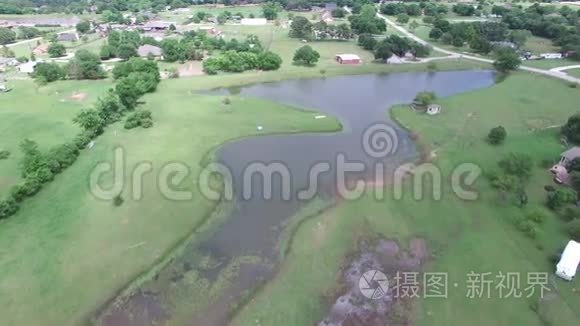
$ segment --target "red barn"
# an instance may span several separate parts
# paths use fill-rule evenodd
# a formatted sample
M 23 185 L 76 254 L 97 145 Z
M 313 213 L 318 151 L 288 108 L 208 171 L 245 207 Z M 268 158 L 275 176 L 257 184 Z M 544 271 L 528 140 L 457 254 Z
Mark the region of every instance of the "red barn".
M 354 54 L 337 54 L 335 58 L 338 63 L 341 64 L 360 64 L 362 61 L 360 57 L 358 55 Z

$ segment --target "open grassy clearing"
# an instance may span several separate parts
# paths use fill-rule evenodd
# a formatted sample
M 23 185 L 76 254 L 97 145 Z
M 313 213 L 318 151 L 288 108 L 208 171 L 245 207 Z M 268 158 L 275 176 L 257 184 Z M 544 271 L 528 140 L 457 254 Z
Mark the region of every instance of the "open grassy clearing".
M 580 78 L 580 68 L 577 68 L 573 69 L 563 71 L 569 75 L 579 78 Z
M 425 270 L 449 273 L 449 298 L 418 301 L 418 316 L 415 321 L 420 325 L 464 325 L 467 319 L 471 325 L 542 325 L 551 324 L 576 325 L 580 320 L 577 310 L 580 300 L 577 294 L 578 280 L 572 283 L 551 278 L 551 285 L 558 289 L 557 295 L 539 305 L 539 314 L 530 309 L 537 302 L 537 298 L 499 299 L 492 287 L 492 299 L 466 299 L 466 276 L 470 271 L 483 272 L 546 272 L 553 276 L 554 265 L 547 259 L 569 240 L 562 232 L 563 223 L 551 213 L 542 226 L 540 235 L 533 241 L 515 229 L 512 219 L 536 208 L 543 209 L 546 194 L 542 186 L 552 183 L 549 173 L 538 165 L 543 159 L 556 159 L 562 150 L 555 129 L 533 131 L 562 123 L 571 114 L 576 113 L 580 92 L 559 81 L 520 72 L 491 88 L 442 99 L 443 113 L 435 117 L 417 114 L 404 106 L 395 108 L 393 114 L 405 126 L 419 133 L 421 142 L 436 153 L 434 162 L 443 172 L 443 199 L 438 202 L 428 197 L 418 201 L 412 198 L 410 185 L 406 185 L 404 199 L 396 201 L 391 198 L 379 201 L 368 195 L 357 201 L 349 202 L 303 223 L 295 234 L 290 251 L 278 274 L 234 319 L 234 325 L 308 325 L 320 321 L 327 312 L 328 294 L 332 293 L 345 258 L 356 246 L 356 241 L 361 235 L 376 234 L 399 241 L 403 246 L 410 237 L 418 236 L 427 239 L 434 257 Z M 497 160 L 510 151 L 525 152 L 532 156 L 536 166 L 526 190 L 530 199 L 526 208 L 522 209 L 501 198 L 482 177 L 476 187 L 481 197 L 471 202 L 458 200 L 449 189 L 449 172 L 459 163 L 474 162 L 486 170 L 495 169 Z M 491 147 L 484 140 L 489 129 L 499 124 L 505 126 L 508 132 L 507 142 L 501 147 Z
M 72 123 L 73 117 L 83 108 L 89 107 L 111 85 L 109 81 L 67 81 L 53 84 L 40 88 L 31 81 L 9 81 L 8 86 L 12 88 L 11 92 L 0 94 L 0 119 L 2 127 L 0 131 L 0 147 L 12 153 L 8 159 L 0 161 L 0 197 L 4 197 L 10 187 L 20 181 L 20 174 L 18 170 L 18 163 L 21 157 L 19 145 L 23 139 L 28 138 L 37 142 L 42 149 L 65 142 L 75 136 L 80 129 Z
M 145 97 L 146 104 L 141 107 L 152 110 L 155 121 L 154 128 L 127 131 L 119 124 L 112 125 L 104 135 L 98 138 L 94 148 L 83 152 L 76 163 L 44 188 L 37 196 L 24 204 L 18 214 L 0 224 L 0 260 L 3 267 L 0 272 L 1 308 L 6 323 L 17 325 L 31 325 L 41 323 L 56 325 L 82 323 L 93 311 L 187 236 L 212 210 L 214 204 L 197 193 L 196 178 L 201 167 L 200 162 L 209 150 L 229 139 L 256 134 L 257 122 L 264 126 L 264 132 L 330 131 L 339 128 L 337 121 L 331 118 L 316 121 L 312 112 L 294 111 L 285 106 L 264 101 L 249 99 L 235 99 L 229 107 L 221 103 L 222 98 L 191 94 L 187 86 L 188 79 L 163 81 L 157 93 Z M 144 198 L 140 201 L 133 201 L 126 187 L 124 193 L 125 203 L 116 209 L 111 203 L 96 199 L 89 193 L 87 185 L 89 173 L 98 162 L 112 161 L 113 149 L 118 147 L 125 148 L 125 160 L 128 172 L 140 162 L 148 161 L 153 164 L 154 172 L 144 177 Z M 157 191 L 156 180 L 157 174 L 164 164 L 176 161 L 187 163 L 191 170 L 188 180 L 180 187 L 194 191 L 193 199 L 185 202 L 168 201 Z M 125 181 L 128 186 L 132 177 L 127 172 Z M 106 184 L 111 180 L 108 174 L 102 181 Z M 63 136 L 58 142 L 68 139 Z
M 528 60 L 522 61 L 522 65 L 538 68 L 545 69 L 549 69 L 564 66 L 580 64 L 578 62 L 570 59 L 544 59 L 542 60 Z

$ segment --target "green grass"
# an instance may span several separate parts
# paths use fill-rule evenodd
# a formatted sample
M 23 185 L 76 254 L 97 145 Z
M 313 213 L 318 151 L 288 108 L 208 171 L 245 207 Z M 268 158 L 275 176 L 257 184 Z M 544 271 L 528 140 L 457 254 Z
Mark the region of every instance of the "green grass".
M 45 87 L 39 87 L 29 80 L 24 81 L 8 81 L 8 87 L 13 88 L 11 92 L 0 94 L 0 119 L 2 127 L 0 131 L 1 147 L 13 153 L 8 159 L 0 161 L 0 197 L 4 196 L 10 187 L 20 181 L 20 174 L 18 170 L 18 162 L 21 157 L 19 145 L 23 139 L 28 138 L 37 142 L 41 148 L 46 149 L 51 146 L 59 144 L 71 139 L 79 130 L 78 126 L 73 125 L 72 120 L 79 110 L 88 106 L 112 84 L 107 81 L 88 82 L 84 81 L 69 81 L 56 83 Z M 75 92 L 86 93 L 86 97 L 82 102 L 68 98 Z
M 559 52 L 560 48 L 554 45 L 550 39 L 534 36 L 530 36 L 526 41 L 523 48 L 536 54 L 544 53 L 548 53 Z
M 527 66 L 544 69 L 549 69 L 558 67 L 578 64 L 578 61 L 576 61 L 569 59 L 545 59 L 541 60 L 530 60 L 522 61 L 522 65 Z
M 548 302 L 540 304 L 540 315 L 529 307 L 537 302 L 537 298 L 504 299 L 466 299 L 466 275 L 470 272 L 521 272 L 525 284 L 525 273 L 531 271 L 547 272 L 552 275 L 554 267 L 547 259 L 569 240 L 562 231 L 563 223 L 550 212 L 537 239 L 531 240 L 516 230 L 511 221 L 514 217 L 521 216 L 534 209 L 543 209 L 545 198 L 544 185 L 552 184 L 549 173 L 537 165 L 543 159 L 556 159 L 562 150 L 555 129 L 543 129 L 563 122 L 570 115 L 577 112 L 580 92 L 559 81 L 520 72 L 491 88 L 455 96 L 438 101 L 443 106 L 443 113 L 435 117 L 417 114 L 404 106 L 395 108 L 393 115 L 405 126 L 419 133 L 421 143 L 436 153 L 434 162 L 443 172 L 443 180 L 449 180 L 449 173 L 458 164 L 471 161 L 486 170 L 495 169 L 500 156 L 512 151 L 525 152 L 533 158 L 535 165 L 532 178 L 526 188 L 530 201 L 524 210 L 500 198 L 483 178 L 475 186 L 481 197 L 475 201 L 463 201 L 456 198 L 445 183 L 441 202 L 430 199 L 414 200 L 408 186 L 401 200 L 387 199 L 378 201 L 368 195 L 357 201 L 349 202 L 303 223 L 295 234 L 289 254 L 277 274 L 236 317 L 234 325 L 309 325 L 320 321 L 328 311 L 322 297 L 334 289 L 343 263 L 361 235 L 378 234 L 398 240 L 403 244 L 411 237 L 418 236 L 426 239 L 434 256 L 426 267 L 426 271 L 449 272 L 449 298 L 417 301 L 416 323 L 420 325 L 464 325 L 467 319 L 470 325 L 546 325 L 542 320 L 553 324 L 576 325 L 580 319 L 576 309 L 580 304 L 580 299 L 574 291 L 579 281 L 569 283 L 551 278 L 558 291 L 556 296 Z M 489 129 L 501 124 L 508 132 L 507 142 L 499 147 L 491 147 L 484 140 Z
M 0 310 L 5 323 L 15 325 L 32 325 L 40 323 L 57 325 L 81 323 L 97 308 L 142 272 L 147 269 L 190 233 L 193 229 L 213 209 L 213 203 L 196 193 L 192 201 L 176 202 L 166 200 L 156 189 L 156 176 L 165 163 L 178 161 L 186 163 L 192 170 L 184 188 L 198 191 L 194 181 L 200 170 L 200 162 L 207 152 L 227 140 L 255 134 L 258 121 L 269 132 L 331 131 L 340 127 L 333 118 L 316 120 L 313 112 L 294 111 L 285 106 L 261 100 L 234 98 L 229 106 L 221 104 L 222 98 L 191 94 L 188 79 L 163 81 L 156 93 L 145 97 L 146 104 L 141 107 L 153 111 L 155 126 L 150 129 L 125 130 L 120 123 L 112 126 L 97 140 L 94 149 L 83 151 L 76 163 L 60 175 L 34 198 L 25 202 L 18 214 L 0 224 L 0 290 Z M 124 149 L 128 171 L 141 162 L 147 161 L 153 164 L 154 171 L 144 177 L 144 200 L 132 201 L 128 188 L 123 193 L 125 201 L 121 208 L 97 199 L 90 194 L 87 187 L 89 174 L 97 162 L 112 161 L 113 149 L 119 147 Z M 69 120 L 78 107 L 64 104 L 54 106 L 51 110 L 65 110 L 60 119 L 51 124 L 46 122 L 47 114 L 38 110 L 19 114 L 19 108 L 15 107 L 10 120 L 2 119 L 2 123 L 13 121 L 9 134 L 14 147 L 24 136 L 37 140 L 44 146 L 70 140 L 76 129 Z M 57 101 L 57 97 L 30 96 L 37 101 Z M 23 94 L 11 93 L 15 101 L 28 98 Z M 34 101 L 20 110 L 35 110 Z M 10 170 L 15 173 L 16 154 L 12 159 Z M 40 91 L 62 87 L 60 82 Z M 125 181 L 129 184 L 131 175 L 127 172 Z M 131 247 L 142 242 L 146 243 L 136 248 Z M 105 176 L 105 184 L 111 176 Z
M 580 78 L 580 68 L 576 68 L 563 71 L 569 75 L 573 76 L 577 78 Z

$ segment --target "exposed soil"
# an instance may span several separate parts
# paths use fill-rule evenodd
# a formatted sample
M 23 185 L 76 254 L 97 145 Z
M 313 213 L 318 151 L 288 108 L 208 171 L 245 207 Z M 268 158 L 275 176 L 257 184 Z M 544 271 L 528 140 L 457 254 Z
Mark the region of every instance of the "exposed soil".
M 88 94 L 83 92 L 75 92 L 69 96 L 68 97 L 67 99 L 81 102 L 85 100 L 87 98 Z
M 203 71 L 202 65 L 201 61 L 197 61 L 193 62 L 189 62 L 184 65 L 183 65 L 178 68 L 179 76 L 181 77 L 200 76 L 205 74 Z
M 415 300 L 409 296 L 398 295 L 395 291 L 397 273 L 410 272 L 419 272 L 422 266 L 430 255 L 424 240 L 419 238 L 409 240 L 408 250 L 403 250 L 396 241 L 383 239 L 373 241 L 367 240 L 361 240 L 359 244 L 359 251 L 349 259 L 339 279 L 340 288 L 335 294 L 327 316 L 317 325 L 322 326 L 348 326 L 363 325 L 367 326 L 378 325 L 414 325 L 414 319 Z M 389 281 L 388 291 L 381 298 L 371 299 L 364 296 L 359 287 L 359 281 L 365 272 L 375 270 L 383 272 Z M 370 283 L 370 287 L 379 287 L 374 281 Z

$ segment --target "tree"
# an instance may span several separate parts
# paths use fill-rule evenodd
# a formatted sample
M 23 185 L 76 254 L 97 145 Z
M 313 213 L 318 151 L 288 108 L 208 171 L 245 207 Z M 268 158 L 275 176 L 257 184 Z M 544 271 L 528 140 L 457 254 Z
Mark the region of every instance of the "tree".
M 546 203 L 549 208 L 553 210 L 558 210 L 565 206 L 565 205 L 570 204 L 576 201 L 577 195 L 575 191 L 571 189 L 567 188 L 559 188 L 554 191 L 548 193 L 547 203 Z
M 393 55 L 390 44 L 384 40 L 380 42 L 374 47 L 373 55 L 374 53 L 374 58 L 377 60 L 381 60 L 385 61 L 391 57 Z
M 43 82 L 52 82 L 60 79 L 64 79 L 65 75 L 66 75 L 64 69 L 59 66 L 58 64 L 54 63 L 38 63 L 34 69 L 34 73 L 32 74 L 33 78 L 42 78 Z
M 347 12 L 345 9 L 339 7 L 335 9 L 331 12 L 332 17 L 337 18 L 344 18 L 346 16 Z
M 397 23 L 404 24 L 408 23 L 409 21 L 409 15 L 405 14 L 398 14 L 397 17 Z
M 474 51 L 478 53 L 485 54 L 489 53 L 492 49 L 492 47 L 491 43 L 484 38 L 480 36 L 475 36 L 469 43 L 470 48 L 474 50 Z
M 95 54 L 83 49 L 76 52 L 74 58 L 70 60 L 67 66 L 67 70 L 69 78 L 74 79 L 100 79 L 105 77 L 106 75 L 101 66 L 101 61 L 99 56 Z
M 562 127 L 561 131 L 563 135 L 567 138 L 567 140 L 575 144 L 580 144 L 580 113 L 576 113 L 568 118 L 566 124 Z
M 84 34 L 89 32 L 91 28 L 91 23 L 87 20 L 83 20 L 78 23 L 77 22 L 76 29 L 78 33 Z
M 266 2 L 262 7 L 263 16 L 268 20 L 274 20 L 278 17 L 278 13 L 282 10 L 279 4 L 275 2 Z
M 310 66 L 314 65 L 319 59 L 321 55 L 310 46 L 309 45 L 305 45 L 298 49 L 295 53 L 293 59 L 294 63 L 299 64 Z
M 528 38 L 532 36 L 531 32 L 527 30 L 512 30 L 510 33 L 509 40 L 515 44 L 519 47 L 523 46 L 526 42 Z
M 164 60 L 168 62 L 172 62 L 185 60 L 185 49 L 179 41 L 175 39 L 165 39 L 161 42 L 161 46 L 163 53 Z
M 86 109 L 88 110 L 83 110 L 78 113 L 73 120 L 74 123 L 79 125 L 82 129 L 94 131 L 98 134 L 102 133 L 105 124 L 98 111 L 94 109 Z
M 580 241 L 580 219 L 578 219 L 568 223 L 567 226 L 568 233 L 574 240 L 579 241 Z
M 498 145 L 503 143 L 507 135 L 507 133 L 504 127 L 502 126 L 497 126 L 499 127 L 492 128 L 489 133 L 487 137 L 489 143 L 493 145 Z
M 526 154 L 518 153 L 511 153 L 498 162 L 498 164 L 503 170 L 506 174 L 517 176 L 521 179 L 526 179 L 530 176 L 533 165 L 532 159 Z
M 21 39 L 31 39 L 40 35 L 42 33 L 38 29 L 33 27 L 19 26 L 18 29 L 17 37 Z
M 307 18 L 300 16 L 296 16 L 292 21 L 290 27 L 289 36 L 293 38 L 307 39 L 307 40 L 311 38 L 312 32 L 312 24 Z
M 425 107 L 433 103 L 436 99 L 436 95 L 434 92 L 424 91 L 423 92 L 419 92 L 415 97 L 414 102 L 415 103 Z
M 414 20 L 409 24 L 409 28 L 411 31 L 415 31 L 419 26 L 419 25 L 416 20 Z
M 358 38 L 357 44 L 366 50 L 372 51 L 374 50 L 376 45 L 377 45 L 377 41 L 372 35 L 368 34 L 360 34 Z
M 440 39 L 442 37 L 443 33 L 443 31 L 441 29 L 437 28 L 432 28 L 429 34 L 429 38 L 436 40 Z
M 521 59 L 515 50 L 507 47 L 503 47 L 496 50 L 495 56 L 496 58 L 493 64 L 495 68 L 499 71 L 504 72 L 512 71 L 517 69 L 521 63 Z
M 117 49 L 117 57 L 121 59 L 127 59 L 129 58 L 138 56 L 136 47 L 133 44 L 129 43 L 123 43 L 122 45 L 121 43 Z
M 266 52 L 263 52 L 258 55 L 258 59 L 257 68 L 263 70 L 275 70 L 279 69 L 282 63 L 282 58 L 278 55 L 275 53 L 268 51 L 264 51 Z
M 0 27 L 0 45 L 3 45 L 11 43 L 15 41 L 16 39 L 16 33 L 10 29 L 2 27 Z
M 66 55 L 66 50 L 65 46 L 59 43 L 51 43 L 48 48 L 47 51 L 48 55 L 52 58 L 61 57 L 65 55 Z

